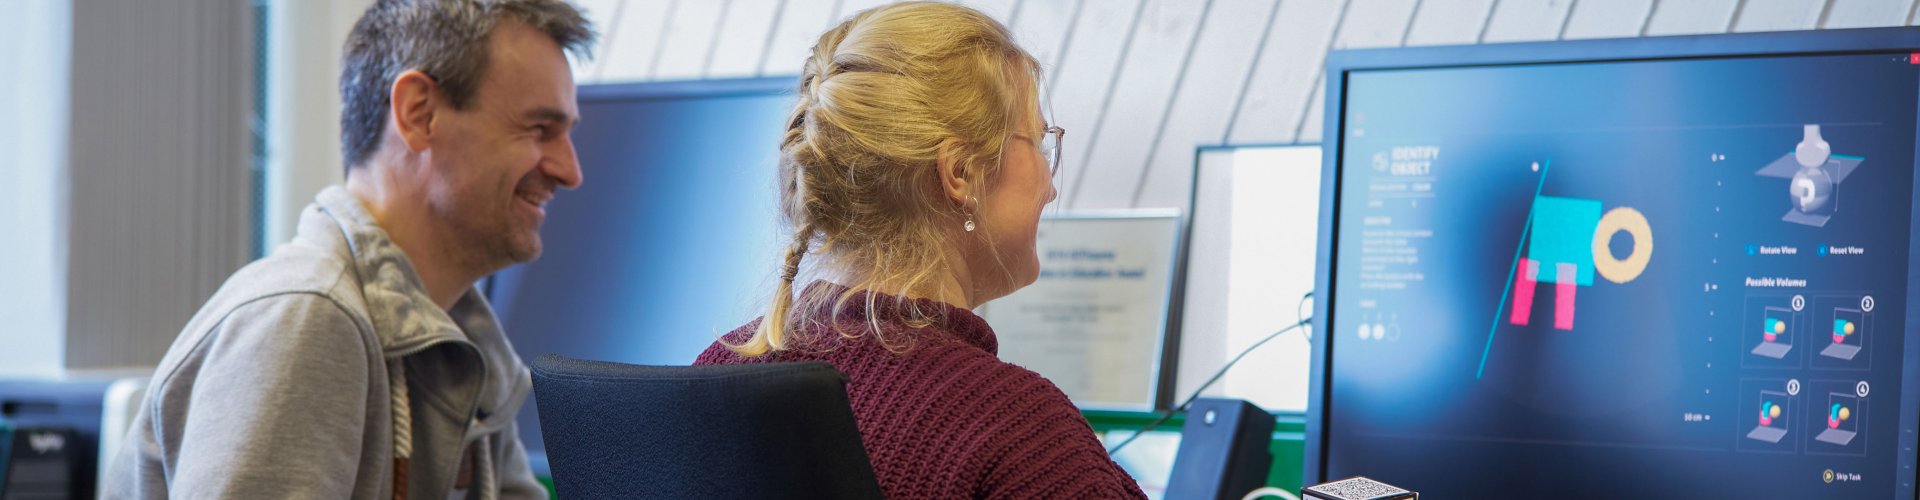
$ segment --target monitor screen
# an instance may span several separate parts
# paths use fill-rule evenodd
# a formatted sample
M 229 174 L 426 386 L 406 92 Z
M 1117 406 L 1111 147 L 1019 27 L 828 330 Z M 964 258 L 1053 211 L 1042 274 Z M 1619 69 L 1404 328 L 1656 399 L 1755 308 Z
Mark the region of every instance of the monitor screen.
M 1910 331 L 1917 100 L 1920 60 L 1912 34 L 1862 33 L 1794 34 L 1528 45 L 1473 53 L 1439 50 L 1379 54 L 1332 63 L 1329 131 L 1336 200 L 1326 205 L 1321 286 L 1328 292 L 1320 366 L 1312 475 L 1323 481 L 1361 474 L 1439 498 L 1913 498 L 1917 349 Z
M 753 79 L 581 86 L 578 101 L 582 124 L 572 134 L 585 181 L 579 189 L 557 193 L 541 231 L 544 249 L 539 259 L 500 271 L 486 286 L 503 327 L 521 357 L 529 362 L 544 354 L 648 365 L 686 365 L 721 335 L 754 318 L 774 289 L 780 251 L 789 237 L 778 234 L 776 178 L 777 146 L 793 103 L 792 78 Z M 539 430 L 536 405 L 531 398 L 522 407 L 518 428 L 537 469 L 544 468 L 544 445 Z

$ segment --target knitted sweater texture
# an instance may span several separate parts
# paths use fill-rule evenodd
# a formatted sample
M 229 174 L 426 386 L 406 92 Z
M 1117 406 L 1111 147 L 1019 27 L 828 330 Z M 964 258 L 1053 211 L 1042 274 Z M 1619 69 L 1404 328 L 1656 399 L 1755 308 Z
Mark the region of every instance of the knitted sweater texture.
M 1036 373 L 998 359 L 996 335 L 983 319 L 969 311 L 921 299 L 903 299 L 867 291 L 848 302 L 836 317 L 830 308 L 792 313 L 809 315 L 790 333 L 797 344 L 788 350 L 755 358 L 743 358 L 716 341 L 694 364 L 728 364 L 825 360 L 847 375 L 849 399 L 869 458 L 885 495 L 892 498 L 1146 498 L 1132 478 L 1110 459 L 1083 416 L 1058 387 Z M 933 323 L 915 329 L 906 318 L 913 308 L 932 313 Z M 738 343 L 752 336 L 759 319 L 730 332 L 724 340 Z M 879 336 L 869 320 L 865 293 L 873 294 Z

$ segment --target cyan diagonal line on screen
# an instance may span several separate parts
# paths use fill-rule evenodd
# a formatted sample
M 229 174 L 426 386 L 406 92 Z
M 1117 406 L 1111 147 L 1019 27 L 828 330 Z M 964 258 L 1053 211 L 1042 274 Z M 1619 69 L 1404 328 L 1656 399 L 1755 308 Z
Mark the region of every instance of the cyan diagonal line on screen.
M 1511 294 L 1522 250 L 1525 246 L 1534 218 L 1533 209 L 1544 185 L 1544 181 L 1550 168 L 1551 160 L 1547 159 L 1542 162 L 1540 176 L 1534 197 L 1530 199 L 1529 212 L 1521 237 L 1516 245 L 1514 256 L 1508 272 L 1503 279 L 1506 283 L 1498 303 L 1483 353 L 1483 357 L 1476 372 L 1476 379 L 1482 378 L 1486 362 L 1490 353 L 1492 343 L 1509 296 Z

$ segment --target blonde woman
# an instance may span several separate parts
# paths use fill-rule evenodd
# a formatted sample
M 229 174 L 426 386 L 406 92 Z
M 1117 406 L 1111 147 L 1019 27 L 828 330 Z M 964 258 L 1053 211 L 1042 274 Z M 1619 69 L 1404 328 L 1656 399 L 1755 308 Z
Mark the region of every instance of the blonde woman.
M 698 358 L 697 365 L 812 360 L 828 361 L 849 376 L 849 395 L 864 444 L 885 494 L 893 498 L 1031 497 L 1066 498 L 1144 498 L 1136 483 L 1110 459 L 1078 410 L 1055 385 L 1032 371 L 998 360 L 995 332 L 970 310 L 1034 282 L 1038 274 L 1035 237 L 1041 209 L 1055 197 L 1052 176 L 1062 130 L 1045 123 L 1038 100 L 1039 65 L 997 21 L 967 7 L 933 2 L 902 2 L 863 11 L 821 36 L 801 74 L 798 99 L 780 150 L 783 215 L 794 231 L 771 306 L 765 316 L 723 337 Z

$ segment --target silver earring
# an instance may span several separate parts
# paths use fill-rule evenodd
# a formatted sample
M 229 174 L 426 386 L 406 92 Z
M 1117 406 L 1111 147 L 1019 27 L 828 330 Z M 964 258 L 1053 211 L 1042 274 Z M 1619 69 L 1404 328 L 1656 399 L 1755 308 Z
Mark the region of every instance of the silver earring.
M 967 216 L 963 226 L 966 232 L 970 232 L 975 231 L 976 227 L 973 210 L 969 209 Z M 968 199 L 970 203 L 970 206 L 977 205 L 977 199 L 969 195 Z

